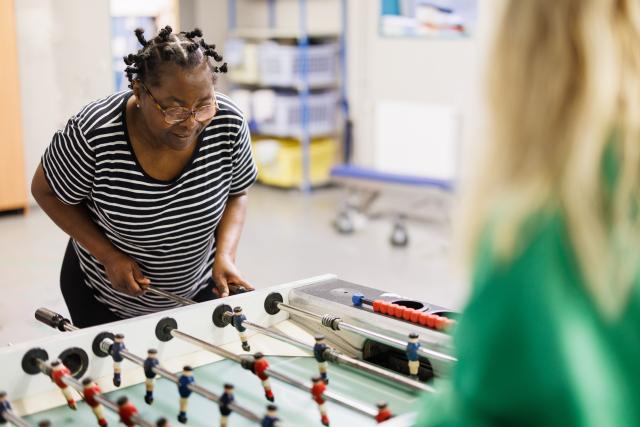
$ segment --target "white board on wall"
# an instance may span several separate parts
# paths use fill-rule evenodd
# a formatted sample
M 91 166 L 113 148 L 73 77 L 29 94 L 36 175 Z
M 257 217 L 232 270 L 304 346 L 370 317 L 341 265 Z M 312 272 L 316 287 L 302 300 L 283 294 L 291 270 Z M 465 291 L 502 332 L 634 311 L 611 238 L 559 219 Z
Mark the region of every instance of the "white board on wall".
M 412 176 L 451 180 L 457 176 L 460 118 L 453 107 L 401 101 L 384 101 L 377 104 L 375 109 L 374 150 L 374 167 L 380 171 Z

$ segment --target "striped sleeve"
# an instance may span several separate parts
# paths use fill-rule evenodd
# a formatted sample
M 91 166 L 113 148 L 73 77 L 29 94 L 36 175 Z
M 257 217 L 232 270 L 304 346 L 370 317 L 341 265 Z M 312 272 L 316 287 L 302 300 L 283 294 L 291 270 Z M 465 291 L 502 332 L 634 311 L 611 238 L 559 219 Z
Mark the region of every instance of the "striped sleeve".
M 232 159 L 233 163 L 233 174 L 230 189 L 231 195 L 240 193 L 247 189 L 255 182 L 257 175 L 257 169 L 252 155 L 250 134 L 245 120 L 243 119 L 240 129 L 234 142 Z
M 76 118 L 71 118 L 64 129 L 56 132 L 50 144 L 47 148 L 42 158 L 42 164 L 47 181 L 58 199 L 65 204 L 72 205 L 78 204 L 83 201 L 91 191 L 95 170 L 95 155 L 84 135 Z

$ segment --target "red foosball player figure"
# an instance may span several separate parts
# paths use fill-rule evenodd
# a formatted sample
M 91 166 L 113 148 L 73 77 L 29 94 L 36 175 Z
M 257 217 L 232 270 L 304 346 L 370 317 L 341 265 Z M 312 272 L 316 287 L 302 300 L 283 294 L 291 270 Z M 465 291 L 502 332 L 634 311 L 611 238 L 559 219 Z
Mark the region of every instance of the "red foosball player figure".
M 124 334 L 116 334 L 114 338 L 114 342 L 111 348 L 111 355 L 113 359 L 113 368 L 114 372 L 113 377 L 113 382 L 114 386 L 119 387 L 121 384 L 121 369 L 120 365 L 123 360 L 123 355 L 122 357 L 121 351 L 125 349 L 124 338 Z
M 127 396 L 121 396 L 117 401 L 118 409 L 118 413 L 120 417 L 120 421 L 128 427 L 132 427 L 136 425 L 132 418 L 138 414 L 137 408 L 133 404 L 129 402 Z
M 388 408 L 388 406 L 386 402 L 381 402 L 377 403 L 378 413 L 375 418 L 378 423 L 381 423 L 393 417 L 392 413 L 391 412 Z
M 228 418 L 232 411 L 229 405 L 234 402 L 234 386 L 228 383 L 224 385 L 224 391 L 220 398 L 219 407 L 221 416 L 220 423 L 220 427 L 228 427 Z
M 58 386 L 65 398 L 69 407 L 74 410 L 78 409 L 77 408 L 76 403 L 72 394 L 69 386 L 62 380 L 66 376 L 71 376 L 71 371 L 58 360 L 56 360 L 51 363 L 52 370 L 50 376 L 54 383 Z
M 85 401 L 91 408 L 96 417 L 98 424 L 103 427 L 108 425 L 107 421 L 104 416 L 104 411 L 103 407 L 95 398 L 96 396 L 101 395 L 101 389 L 90 377 L 86 377 L 82 382 L 83 386 L 83 394 Z
M 156 423 L 156 427 L 171 427 L 166 418 L 159 418 Z
M 159 362 L 157 358 L 157 350 L 152 348 L 147 351 L 147 357 L 144 362 L 143 365 L 145 377 L 145 383 L 146 391 L 144 399 L 147 404 L 152 404 L 154 400 L 153 393 L 155 382 L 156 374 L 153 369 L 158 366 Z
M 278 424 L 275 424 L 280 420 L 277 416 L 277 409 L 276 405 L 271 404 L 267 406 L 267 412 L 266 414 L 263 418 L 261 422 L 261 427 L 274 427 Z
M 314 400 L 318 405 L 320 411 L 321 417 L 321 423 L 325 426 L 329 426 L 329 420 L 327 415 L 325 401 L 324 397 L 324 393 L 326 389 L 326 384 L 321 376 L 317 376 L 312 378 L 313 385 L 311 389 L 311 393 Z
M 231 322 L 232 326 L 237 329 L 241 340 L 242 347 L 244 351 L 250 351 L 250 346 L 248 343 L 246 335 L 246 328 L 241 324 L 246 320 L 246 316 L 244 315 L 241 307 L 238 306 L 233 309 L 233 316 Z
M 315 337 L 315 344 L 313 348 L 314 357 L 318 364 L 319 373 L 324 381 L 327 385 L 329 381 L 327 375 L 327 361 L 324 354 L 328 347 L 324 342 L 325 336 L 321 334 L 317 334 Z
M 269 377 L 265 371 L 268 369 L 269 365 L 268 361 L 264 357 L 264 355 L 260 352 L 254 353 L 254 361 L 251 368 L 252 372 L 260 378 L 265 394 L 266 399 L 272 402 L 274 401 L 274 396 L 270 386 Z
M 38 423 L 38 427 L 52 427 L 52 423 L 48 420 L 43 420 Z

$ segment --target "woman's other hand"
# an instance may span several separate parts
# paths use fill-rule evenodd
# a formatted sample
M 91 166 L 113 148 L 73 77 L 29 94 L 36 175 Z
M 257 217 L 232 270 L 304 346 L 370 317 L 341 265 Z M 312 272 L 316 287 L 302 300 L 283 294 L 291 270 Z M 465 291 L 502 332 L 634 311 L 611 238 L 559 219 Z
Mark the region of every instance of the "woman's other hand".
M 143 275 L 136 261 L 121 252 L 116 252 L 108 257 L 102 262 L 105 268 L 107 276 L 113 288 L 118 291 L 131 296 L 138 296 L 144 293 L 146 287 L 150 285 L 150 280 Z
M 241 277 L 233 260 L 228 256 L 220 255 L 216 255 L 212 271 L 212 276 L 217 289 L 214 289 L 214 293 L 216 293 L 221 297 L 225 297 L 230 294 L 229 287 L 230 284 L 235 285 L 248 291 L 254 290 L 253 286 L 252 286 Z

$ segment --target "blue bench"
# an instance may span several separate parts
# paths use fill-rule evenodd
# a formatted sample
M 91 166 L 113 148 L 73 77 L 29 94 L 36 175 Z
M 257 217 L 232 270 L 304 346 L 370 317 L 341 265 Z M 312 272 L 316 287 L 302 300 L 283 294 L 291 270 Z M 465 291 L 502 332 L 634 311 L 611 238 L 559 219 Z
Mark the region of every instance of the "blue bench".
M 373 218 L 380 217 L 369 210 L 383 190 L 410 190 L 433 189 L 449 193 L 454 191 L 455 187 L 453 180 L 449 180 L 398 174 L 379 171 L 375 169 L 343 164 L 334 167 L 331 171 L 332 180 L 344 183 L 346 188 L 350 192 L 333 222 L 334 229 L 342 234 L 350 234 L 358 228 L 357 221 L 358 215 Z M 397 211 L 392 215 L 394 221 L 390 241 L 393 246 L 402 247 L 408 245 L 408 232 L 405 225 L 405 219 L 408 215 L 406 211 Z M 354 200 L 354 192 L 357 197 L 358 200 Z
M 393 173 L 383 172 L 373 169 L 350 165 L 337 165 L 331 171 L 331 177 L 339 179 L 360 180 L 378 182 L 382 184 L 393 184 L 420 187 L 433 187 L 448 191 L 452 191 L 454 187 L 453 181 L 432 178 L 403 175 Z

